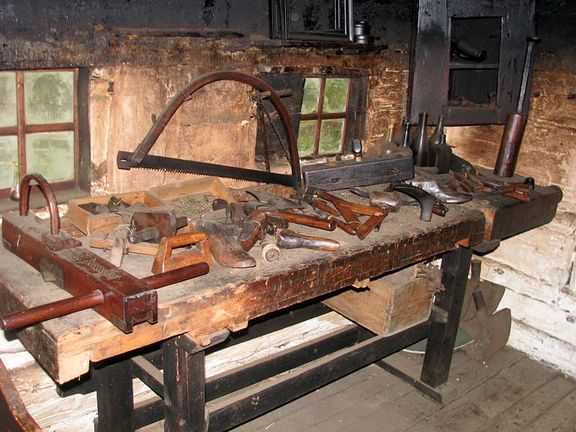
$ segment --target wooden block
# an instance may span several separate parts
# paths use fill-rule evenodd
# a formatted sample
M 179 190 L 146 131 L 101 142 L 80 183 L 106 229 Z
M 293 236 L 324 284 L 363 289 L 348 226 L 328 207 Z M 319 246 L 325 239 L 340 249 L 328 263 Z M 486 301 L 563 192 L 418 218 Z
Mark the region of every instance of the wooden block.
M 368 289 L 357 290 L 349 289 L 334 296 L 324 301 L 325 304 L 355 322 L 377 334 L 386 336 L 397 333 L 427 320 L 430 314 L 433 292 L 429 286 L 427 277 L 416 277 L 416 267 L 414 266 L 369 282 Z

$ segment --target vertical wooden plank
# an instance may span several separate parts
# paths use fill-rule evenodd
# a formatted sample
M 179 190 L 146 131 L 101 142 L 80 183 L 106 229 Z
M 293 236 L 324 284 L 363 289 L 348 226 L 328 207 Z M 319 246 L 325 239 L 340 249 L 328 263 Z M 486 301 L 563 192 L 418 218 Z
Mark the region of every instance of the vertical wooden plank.
M 164 367 L 164 397 L 165 417 L 164 430 L 168 432 L 205 432 L 207 428 L 205 409 L 205 357 L 203 349 L 192 354 L 185 348 L 188 344 L 177 342 L 182 336 L 167 340 L 162 346 Z
M 448 92 L 448 72 L 449 52 L 447 4 L 446 0 L 419 0 L 418 9 L 417 28 L 411 58 L 411 85 L 409 90 L 410 112 L 412 120 L 417 119 L 420 112 L 428 112 L 430 123 L 434 123 L 442 112 L 442 107 Z
M 19 175 L 21 179 L 27 173 L 26 150 L 26 141 L 25 126 L 26 122 L 25 113 L 25 95 L 24 72 L 20 71 L 16 71 L 17 85 L 17 126 L 18 130 L 17 137 L 18 135 L 19 170 Z
M 98 416 L 95 428 L 96 432 L 133 432 L 132 421 L 134 408 L 131 363 L 129 359 L 123 359 L 116 362 L 94 367 L 92 371 L 96 383 Z
M 430 386 L 435 387 L 447 381 L 461 312 L 472 253 L 472 249 L 460 248 L 445 254 L 442 261 L 442 282 L 446 290 L 437 297 L 436 304 L 447 312 L 447 323 L 432 322 L 421 375 L 421 380 Z

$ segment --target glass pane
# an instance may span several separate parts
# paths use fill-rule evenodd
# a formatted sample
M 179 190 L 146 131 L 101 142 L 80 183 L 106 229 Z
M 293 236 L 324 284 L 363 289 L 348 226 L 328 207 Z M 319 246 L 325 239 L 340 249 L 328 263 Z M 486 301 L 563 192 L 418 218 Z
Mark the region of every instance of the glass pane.
M 12 186 L 14 174 L 15 166 L 18 160 L 18 155 L 17 136 L 0 136 L 0 189 L 8 188 Z
M 301 121 L 300 124 L 298 138 L 298 148 L 300 157 L 307 156 L 312 154 L 314 149 L 313 143 L 314 133 L 316 125 L 316 120 L 310 121 Z
M 339 112 L 345 112 L 346 109 L 349 79 L 343 78 L 328 78 L 326 80 L 324 100 L 324 112 L 332 113 Z
M 25 72 L 25 106 L 26 122 L 29 124 L 38 124 L 65 123 L 74 121 L 74 73 L 71 71 L 61 71 L 57 72 Z
M 40 173 L 50 182 L 60 182 L 74 179 L 74 132 L 64 132 L 40 133 L 30 134 L 26 136 L 26 146 L 27 168 L 27 173 Z
M 303 93 L 303 97 L 301 113 L 304 114 L 314 113 L 317 112 L 318 101 L 319 97 L 320 84 L 321 80 L 320 78 L 306 78 L 305 81 Z
M 322 121 L 319 146 L 319 154 L 333 154 L 341 152 L 341 146 L 343 134 L 344 119 L 335 119 L 333 120 L 326 120 Z
M 0 127 L 16 126 L 17 120 L 16 97 L 16 72 L 0 72 Z

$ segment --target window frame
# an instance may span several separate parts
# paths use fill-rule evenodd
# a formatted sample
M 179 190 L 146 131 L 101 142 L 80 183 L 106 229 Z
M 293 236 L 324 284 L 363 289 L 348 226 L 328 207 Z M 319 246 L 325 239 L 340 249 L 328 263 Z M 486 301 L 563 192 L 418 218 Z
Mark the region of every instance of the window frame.
M 258 77 L 273 87 L 276 91 L 285 90 L 291 90 L 291 96 L 283 98 L 283 102 L 289 111 L 295 134 L 298 138 L 300 129 L 304 84 L 306 78 L 345 78 L 349 80 L 346 120 L 346 125 L 343 136 L 343 144 L 341 150 L 341 155 L 329 156 L 322 156 L 314 158 L 307 156 L 298 156 L 302 164 L 307 164 L 322 160 L 337 158 L 341 156 L 347 156 L 352 154 L 352 142 L 354 138 L 364 139 L 366 128 L 368 97 L 370 82 L 369 76 L 357 70 L 335 70 L 328 73 L 320 73 L 307 70 L 286 71 L 261 73 Z M 280 142 L 286 137 L 275 135 L 274 129 L 281 130 L 281 124 L 277 116 L 272 115 L 270 120 L 273 127 L 266 128 L 267 145 L 268 151 L 266 156 L 264 144 L 263 128 L 257 127 L 255 150 L 255 162 L 260 166 L 265 167 L 267 161 L 279 167 L 286 162 L 286 155 Z M 269 113 L 272 109 L 269 101 L 264 100 L 263 105 Z M 260 122 L 259 116 L 255 115 L 258 126 Z
M 81 182 L 80 175 L 81 158 L 80 151 L 80 130 L 81 116 L 79 110 L 79 99 L 80 95 L 79 80 L 80 71 L 79 68 L 54 68 L 52 69 L 32 69 L 2 70 L 2 72 L 12 72 L 16 74 L 16 126 L 0 127 L 0 136 L 16 136 L 18 149 L 18 170 L 20 179 L 27 173 L 26 148 L 26 135 L 33 133 L 58 132 L 74 132 L 74 137 L 73 144 L 74 160 L 73 164 L 74 168 L 74 179 L 61 182 L 51 183 L 51 187 L 56 191 L 68 190 L 77 188 Z M 73 114 L 73 121 L 64 123 L 26 124 L 25 105 L 26 100 L 25 87 L 25 74 L 30 72 L 72 72 L 74 77 Z M 6 188 L 0 188 L 0 199 L 8 198 L 10 191 L 10 187 Z
M 312 153 L 305 155 L 299 157 L 304 160 L 341 155 L 344 153 L 345 140 L 347 136 L 348 126 L 353 79 L 349 77 L 341 76 L 306 76 L 304 79 L 304 85 L 307 78 L 320 79 L 320 85 L 317 104 L 315 112 L 304 114 L 300 114 L 300 123 L 304 121 L 316 121 L 312 143 Z M 333 113 L 328 113 L 324 112 L 324 103 L 326 84 L 326 79 L 348 79 L 348 84 L 346 94 L 346 105 L 344 111 Z M 336 119 L 344 119 L 342 130 L 339 152 L 332 153 L 320 154 L 320 140 L 323 120 L 334 120 Z

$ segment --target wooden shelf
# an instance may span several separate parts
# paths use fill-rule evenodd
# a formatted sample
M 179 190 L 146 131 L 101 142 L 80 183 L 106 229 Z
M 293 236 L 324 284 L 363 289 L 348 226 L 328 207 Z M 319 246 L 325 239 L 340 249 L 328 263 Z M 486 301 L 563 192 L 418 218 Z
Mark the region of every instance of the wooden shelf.
M 499 66 L 499 63 L 478 63 L 462 61 L 458 61 L 449 63 L 449 68 L 452 70 L 498 70 Z

